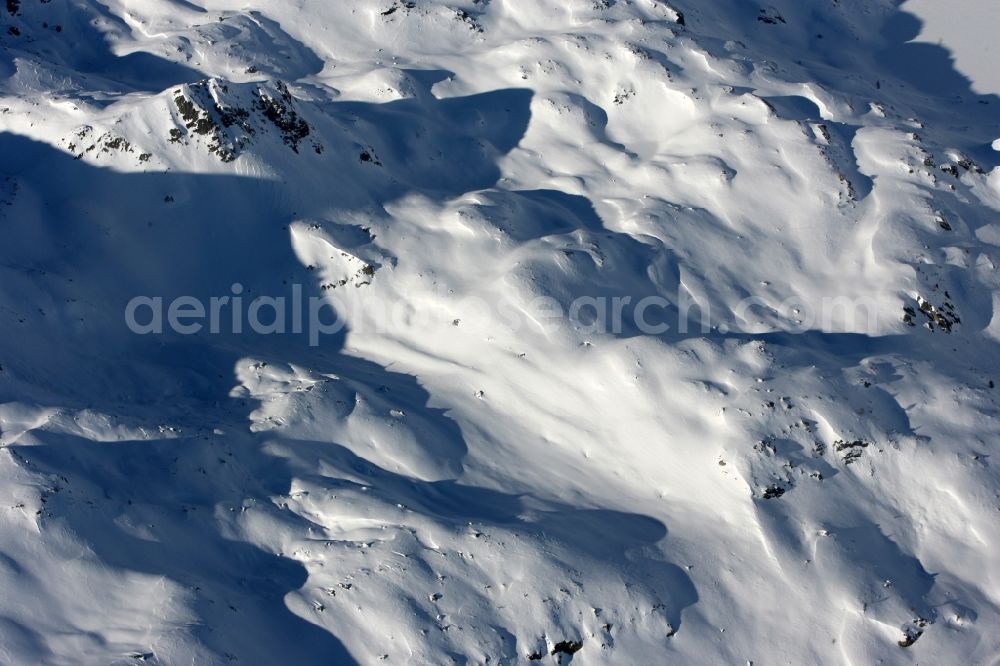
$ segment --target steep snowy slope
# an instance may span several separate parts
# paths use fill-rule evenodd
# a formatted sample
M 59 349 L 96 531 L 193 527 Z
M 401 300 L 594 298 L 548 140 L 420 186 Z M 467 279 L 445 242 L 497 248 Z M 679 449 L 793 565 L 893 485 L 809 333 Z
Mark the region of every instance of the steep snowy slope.
M 255 1 L 252 9 L 230 0 L 7 0 L 0 44 L 0 664 L 508 664 L 532 662 L 570 664 L 1000 664 L 1000 481 L 993 452 L 1000 434 L 997 269 L 1000 235 L 1000 98 L 975 94 L 940 47 L 913 42 L 921 25 L 892 0 L 712 0 Z

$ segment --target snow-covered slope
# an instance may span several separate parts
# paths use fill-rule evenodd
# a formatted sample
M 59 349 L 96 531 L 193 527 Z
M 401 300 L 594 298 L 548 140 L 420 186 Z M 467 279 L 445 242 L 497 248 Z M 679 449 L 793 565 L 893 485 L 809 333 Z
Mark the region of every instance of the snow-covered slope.
M 970 80 L 974 91 L 987 94 L 1000 94 L 1000 74 L 994 65 L 1000 55 L 995 38 L 1000 30 L 1000 15 L 995 4 L 987 0 L 959 0 L 949 3 L 939 3 L 932 0 L 907 0 L 903 8 L 916 16 L 923 23 L 916 41 L 941 45 L 950 51 L 957 69 Z
M 940 47 L 913 42 L 921 25 L 892 0 L 670 0 L 353 0 L 349 2 L 189 0 L 6 0 L 0 53 L 0 664 L 518 664 L 997 664 L 1000 657 L 1000 482 L 994 452 L 1000 431 L 997 299 L 1000 226 L 1000 98 L 975 94 Z M 219 308 L 216 325 L 141 334 L 127 324 L 140 297 L 144 325 L 156 303 Z M 252 310 L 271 323 L 278 303 L 288 304 L 278 327 L 248 326 Z M 308 325 L 296 326 L 295 302 L 304 306 Z

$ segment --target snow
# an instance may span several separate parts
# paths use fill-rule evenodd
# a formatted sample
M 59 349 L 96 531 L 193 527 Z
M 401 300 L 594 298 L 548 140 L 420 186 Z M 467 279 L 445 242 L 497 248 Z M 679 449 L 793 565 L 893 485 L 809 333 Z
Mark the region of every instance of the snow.
M 303 2 L 204 0 L 26 0 L 6 4 L 0 50 L 0 664 L 550 663 L 597 664 L 708 663 L 992 663 L 999 651 L 1000 486 L 992 451 L 1000 434 L 997 339 L 998 98 L 971 87 L 940 48 L 919 43 L 910 5 L 888 0 L 717 2 L 495 0 Z
M 1000 13 L 995 2 L 988 0 L 958 0 L 944 4 L 930 0 L 907 0 L 902 8 L 916 16 L 924 23 L 915 41 L 936 44 L 948 50 L 955 61 L 955 68 L 970 80 L 972 89 L 981 94 L 1000 94 L 1000 74 L 995 66 L 1000 56 L 996 41 L 1000 31 Z

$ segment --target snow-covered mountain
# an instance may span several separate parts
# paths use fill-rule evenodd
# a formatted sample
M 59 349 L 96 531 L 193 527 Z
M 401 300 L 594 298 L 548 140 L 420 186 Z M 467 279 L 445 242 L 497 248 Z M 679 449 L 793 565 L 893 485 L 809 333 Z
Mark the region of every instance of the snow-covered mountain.
M 1000 97 L 976 93 L 942 47 L 913 41 L 922 25 L 895 0 L 300 0 L 13 0 L 5 0 L 0 50 L 0 664 L 739 664 L 1000 664 L 1000 476 L 997 465 L 1000 383 Z

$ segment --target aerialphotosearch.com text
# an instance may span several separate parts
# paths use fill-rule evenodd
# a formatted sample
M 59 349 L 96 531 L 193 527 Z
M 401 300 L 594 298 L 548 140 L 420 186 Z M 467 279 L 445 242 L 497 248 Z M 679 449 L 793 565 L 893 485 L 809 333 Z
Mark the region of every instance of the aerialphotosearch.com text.
M 585 334 L 646 335 L 700 335 L 735 333 L 759 334 L 778 330 L 791 333 L 813 330 L 845 330 L 864 332 L 877 330 L 877 303 L 843 297 L 826 297 L 810 304 L 791 299 L 777 303 L 758 297 L 746 297 L 716 320 L 710 306 L 693 302 L 685 292 L 671 299 L 661 295 L 631 296 L 581 296 L 566 302 L 542 295 L 522 301 L 503 298 L 492 300 L 476 297 L 455 298 L 431 307 L 418 307 L 409 302 L 379 299 L 339 298 L 336 294 L 306 295 L 302 285 L 292 285 L 290 294 L 275 296 L 258 295 L 250 297 L 240 283 L 234 283 L 227 294 L 205 298 L 181 296 L 168 300 L 161 296 L 136 296 L 127 303 L 124 316 L 128 329 L 138 335 L 194 335 L 215 334 L 294 335 L 306 337 L 309 346 L 318 346 L 324 338 L 342 333 L 348 327 L 355 332 L 379 333 L 404 327 L 434 326 L 435 321 L 474 322 L 494 330 L 507 330 L 515 334 L 533 328 L 548 332 L 565 325 Z

